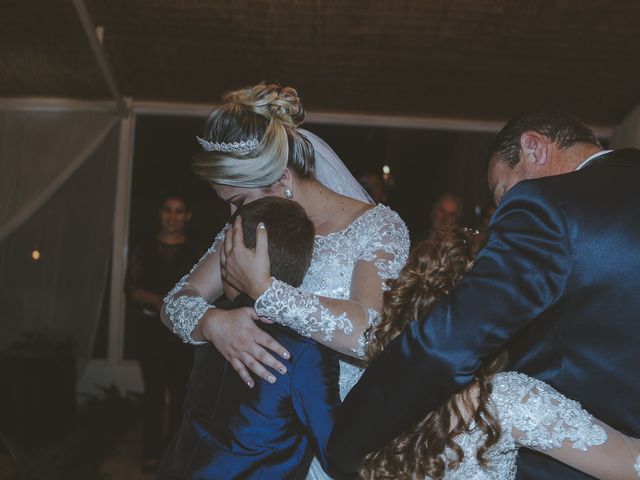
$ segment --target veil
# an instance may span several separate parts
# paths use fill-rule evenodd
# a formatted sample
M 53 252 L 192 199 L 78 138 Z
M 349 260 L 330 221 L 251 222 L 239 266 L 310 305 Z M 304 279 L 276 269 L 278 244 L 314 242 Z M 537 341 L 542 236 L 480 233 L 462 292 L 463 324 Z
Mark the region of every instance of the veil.
M 305 129 L 297 129 L 301 134 L 310 141 L 314 148 L 315 154 L 315 178 L 326 187 L 337 193 L 368 203 L 375 204 L 373 200 L 363 187 L 354 177 L 331 147 L 321 138 L 315 134 Z

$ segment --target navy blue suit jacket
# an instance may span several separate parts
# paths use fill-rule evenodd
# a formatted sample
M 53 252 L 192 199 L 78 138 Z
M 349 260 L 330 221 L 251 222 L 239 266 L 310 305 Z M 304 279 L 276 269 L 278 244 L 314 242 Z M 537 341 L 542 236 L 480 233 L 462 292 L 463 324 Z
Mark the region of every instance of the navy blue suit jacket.
M 205 479 L 210 480 L 249 479 L 305 479 L 313 454 L 318 456 L 322 465 L 326 467 L 326 447 L 333 424 L 334 411 L 340 401 L 338 385 L 339 373 L 337 354 L 310 339 L 301 336 L 289 329 L 274 324 L 260 326 L 291 353 L 291 361 L 283 361 L 288 371 L 285 376 L 272 371 L 277 378 L 275 385 L 258 378 L 253 389 L 248 388 L 233 369 L 211 343 L 197 347 L 194 356 L 194 364 L 182 424 L 165 454 L 157 475 L 157 479 Z
M 546 382 L 567 396 L 580 401 L 585 408 L 605 422 L 627 434 L 640 437 L 640 233 L 640 150 L 626 149 L 602 155 L 581 170 L 562 175 L 521 182 L 510 190 L 492 218 L 485 248 L 480 252 L 475 265 L 453 293 L 443 299 L 428 317 L 415 321 L 373 362 L 339 409 L 329 448 L 329 461 L 345 474 L 355 471 L 363 454 L 378 448 L 470 382 L 482 359 L 508 346 L 511 368 Z M 549 458 L 523 449 L 519 461 L 519 479 L 579 479 L 588 477 Z

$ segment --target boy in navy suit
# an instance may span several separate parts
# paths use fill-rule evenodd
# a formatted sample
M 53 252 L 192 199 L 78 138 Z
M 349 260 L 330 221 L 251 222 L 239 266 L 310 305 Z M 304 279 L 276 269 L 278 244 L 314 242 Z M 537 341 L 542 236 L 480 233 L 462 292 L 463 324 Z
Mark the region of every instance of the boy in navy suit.
M 333 410 L 340 403 L 338 385 L 339 368 L 336 354 L 312 340 L 276 324 L 259 325 L 291 353 L 291 359 L 284 362 L 288 373 L 273 384 L 258 378 L 253 389 L 247 387 L 233 369 L 211 343 L 197 347 L 182 424 L 167 451 L 158 472 L 157 479 L 300 479 L 305 478 L 314 453 L 324 467 L 326 444 L 333 425 Z M 255 248 L 255 234 L 258 223 L 262 222 L 267 229 L 272 276 L 297 287 L 301 284 L 311 261 L 315 234 L 313 225 L 300 205 L 293 201 L 275 197 L 265 197 L 243 206 L 236 214 L 242 217 L 245 246 Z M 234 308 L 253 305 L 253 301 L 241 293 L 232 301 L 227 300 L 216 304 L 218 308 Z

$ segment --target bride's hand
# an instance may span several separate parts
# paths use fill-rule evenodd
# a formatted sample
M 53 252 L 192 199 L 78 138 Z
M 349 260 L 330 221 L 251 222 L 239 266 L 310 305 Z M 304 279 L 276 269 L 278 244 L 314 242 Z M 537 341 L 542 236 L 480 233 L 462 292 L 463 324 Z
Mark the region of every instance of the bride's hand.
M 275 358 L 268 350 L 276 353 L 286 359 L 290 358 L 290 353 L 268 334 L 259 328 L 254 321 L 259 319 L 252 307 L 246 307 L 230 310 L 213 309 L 211 315 L 206 316 L 201 323 L 200 334 L 214 345 L 238 373 L 242 379 L 250 388 L 254 387 L 254 382 L 248 370 L 271 383 L 275 383 L 276 378 L 264 365 L 268 366 L 282 374 L 287 371 L 284 365 Z
M 221 254 L 221 270 L 223 279 L 237 290 L 245 293 L 255 301 L 271 285 L 270 269 L 270 261 L 268 251 L 268 238 L 266 229 L 261 223 L 256 230 L 256 246 L 255 251 L 246 248 L 244 242 L 241 217 L 238 216 L 232 227 L 227 230 L 225 237 L 224 248 Z

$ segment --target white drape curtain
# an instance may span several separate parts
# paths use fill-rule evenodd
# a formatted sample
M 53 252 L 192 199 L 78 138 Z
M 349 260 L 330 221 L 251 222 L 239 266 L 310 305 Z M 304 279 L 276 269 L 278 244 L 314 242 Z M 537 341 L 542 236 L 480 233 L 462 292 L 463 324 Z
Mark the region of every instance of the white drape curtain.
M 117 113 L 88 108 L 83 110 L 4 108 L 0 102 L 0 333 L 0 348 L 4 348 L 24 332 L 35 332 L 51 338 L 73 337 L 80 366 L 89 357 L 97 328 L 109 271 L 118 148 L 118 117 Z M 35 250 L 41 256 L 34 260 Z
M 51 197 L 96 150 L 102 143 L 119 118 L 111 113 L 75 111 L 0 110 L 0 193 L 0 241 L 5 239 Z

